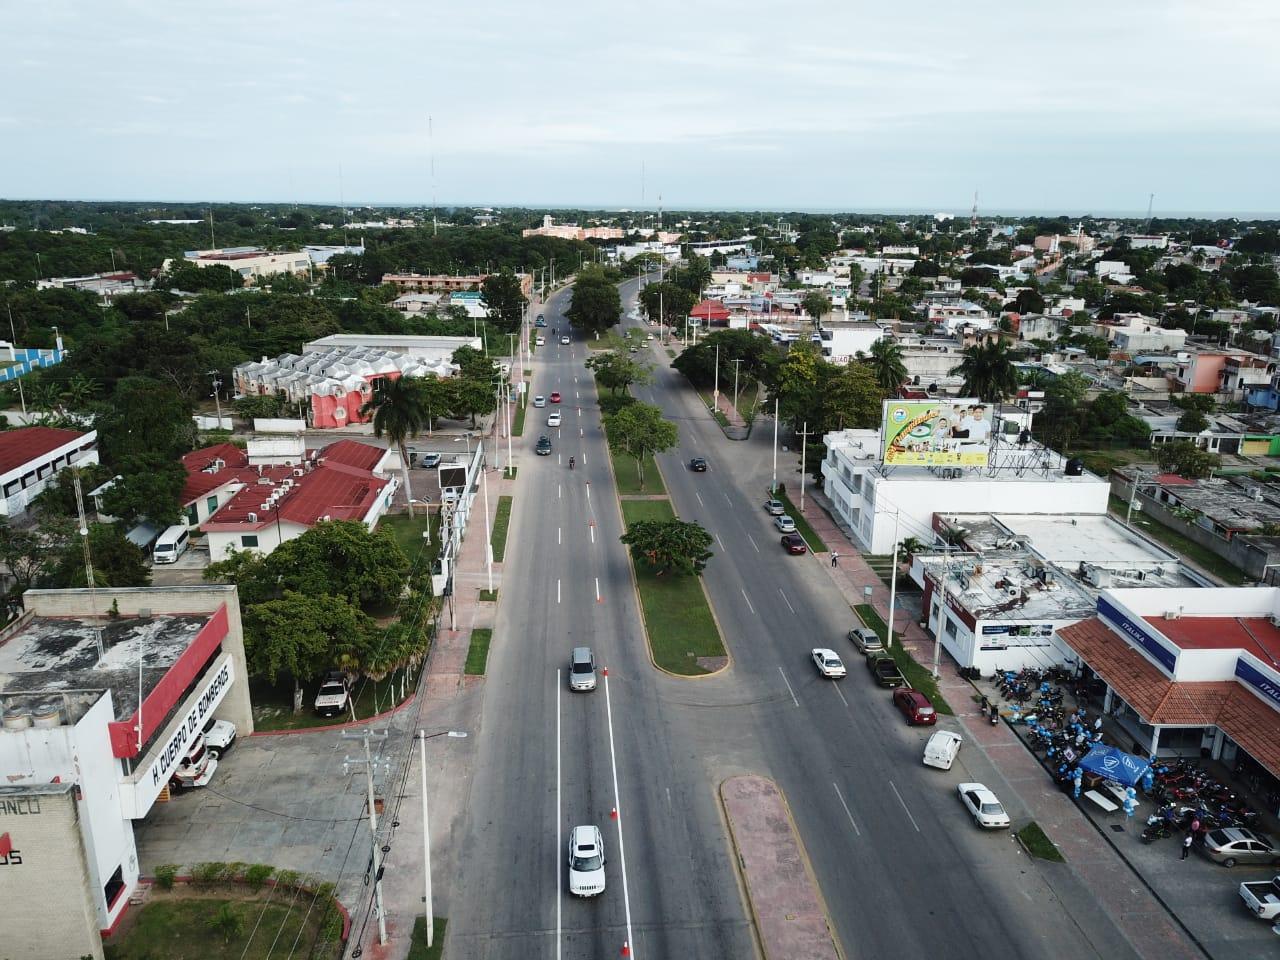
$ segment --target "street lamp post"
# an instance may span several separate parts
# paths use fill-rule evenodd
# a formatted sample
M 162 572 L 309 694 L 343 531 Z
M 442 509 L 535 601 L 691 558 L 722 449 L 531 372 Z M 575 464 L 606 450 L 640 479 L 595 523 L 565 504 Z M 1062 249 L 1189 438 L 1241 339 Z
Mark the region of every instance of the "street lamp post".
M 424 730 L 420 730 L 416 738 L 419 742 L 419 749 L 422 801 L 424 874 L 424 897 L 426 924 L 426 944 L 429 949 L 433 946 L 434 930 L 434 919 L 432 897 L 432 876 L 431 869 L 429 819 L 426 768 L 426 755 L 425 744 L 427 740 L 442 736 L 453 738 L 466 738 L 468 734 L 464 731 L 448 731 L 427 735 Z
M 486 538 L 486 558 L 488 591 L 492 594 L 493 588 L 493 560 L 492 537 L 490 525 L 489 506 L 487 487 L 487 471 L 483 463 L 480 470 L 481 474 L 483 497 L 483 507 L 485 520 Z
M 735 364 L 734 387 L 734 409 L 738 411 L 739 389 L 739 379 L 740 365 L 744 360 L 740 358 L 729 361 Z
M 772 471 L 771 492 L 776 492 L 777 488 L 777 461 L 778 439 L 778 428 L 779 400 L 775 399 L 774 431 L 773 442 L 773 462 Z
M 219 430 L 222 426 L 222 420 L 220 402 L 220 395 L 219 391 L 223 381 L 220 379 L 216 370 L 211 370 L 206 373 L 212 377 L 213 396 L 216 405 L 218 425 Z

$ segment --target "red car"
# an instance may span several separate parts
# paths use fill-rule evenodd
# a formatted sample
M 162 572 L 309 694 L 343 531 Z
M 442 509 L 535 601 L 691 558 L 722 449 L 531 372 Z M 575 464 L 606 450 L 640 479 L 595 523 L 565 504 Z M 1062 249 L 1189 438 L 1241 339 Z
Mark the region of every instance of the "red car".
M 561 403 L 562 399 L 560 392 L 553 392 L 549 394 L 549 399 L 551 403 Z
M 793 534 L 789 534 L 781 537 L 780 543 L 789 554 L 797 555 L 804 554 L 807 549 L 805 542 L 799 535 Z
M 893 703 L 903 714 L 909 725 L 931 725 L 936 724 L 937 718 L 936 712 L 927 697 L 919 691 L 909 688 L 900 688 L 893 693 Z

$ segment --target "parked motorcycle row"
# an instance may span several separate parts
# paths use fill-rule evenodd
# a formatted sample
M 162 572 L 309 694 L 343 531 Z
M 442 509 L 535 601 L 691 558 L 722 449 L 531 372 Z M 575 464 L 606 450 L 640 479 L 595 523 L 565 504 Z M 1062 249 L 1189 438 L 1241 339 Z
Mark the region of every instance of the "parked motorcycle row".
M 1147 793 L 1159 808 L 1148 819 L 1141 838 L 1145 842 L 1185 834 L 1194 828 L 1198 841 L 1210 830 L 1226 827 L 1254 827 L 1261 814 L 1242 801 L 1232 788 L 1218 781 L 1192 761 L 1183 759 L 1171 764 L 1161 764 L 1152 768 L 1153 781 Z

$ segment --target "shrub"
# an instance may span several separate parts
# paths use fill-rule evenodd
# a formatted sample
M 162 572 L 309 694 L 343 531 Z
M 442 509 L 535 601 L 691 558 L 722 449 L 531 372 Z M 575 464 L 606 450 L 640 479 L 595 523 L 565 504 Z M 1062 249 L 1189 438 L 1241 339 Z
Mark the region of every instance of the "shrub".
M 157 866 L 155 872 L 155 882 L 156 886 L 163 890 L 172 890 L 179 868 L 177 864 L 163 864 Z
M 205 922 L 214 931 L 222 934 L 225 940 L 229 942 L 233 938 L 242 932 L 243 926 L 243 921 L 240 915 L 236 912 L 231 903 L 223 903 L 218 909 L 216 913 Z
M 252 890 L 256 891 L 260 889 L 263 885 L 275 873 L 275 868 L 269 865 L 263 864 L 255 864 L 250 866 L 245 870 L 243 878 L 245 882 Z
M 227 864 L 220 862 L 201 862 L 192 867 L 191 877 L 193 883 L 203 885 L 210 885 L 225 879 Z

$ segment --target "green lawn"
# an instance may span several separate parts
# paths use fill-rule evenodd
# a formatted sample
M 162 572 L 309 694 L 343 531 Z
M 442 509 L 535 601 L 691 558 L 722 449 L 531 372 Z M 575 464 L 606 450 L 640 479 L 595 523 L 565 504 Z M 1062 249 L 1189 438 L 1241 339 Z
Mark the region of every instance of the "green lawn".
M 479 600 L 482 602 L 496 602 L 498 597 L 498 590 L 481 589 L 479 592 Z
M 429 950 L 426 946 L 426 918 L 418 915 L 415 920 L 410 947 L 407 960 L 440 960 L 443 954 L 444 937 L 447 924 L 446 918 L 433 916 L 433 945 Z
M 512 421 L 511 433 L 512 437 L 518 437 L 523 435 L 526 412 L 526 404 L 522 402 L 515 405 L 515 412 Z
M 701 657 L 716 658 L 727 656 L 724 645 L 700 582 L 696 576 L 674 573 L 659 577 L 644 560 L 632 557 L 648 639 L 653 659 L 662 668 L 679 675 L 698 675 L 710 672 L 696 661 Z M 641 520 L 669 520 L 676 517 L 669 502 L 664 500 L 622 501 L 623 520 L 628 524 Z
M 509 495 L 504 495 L 499 497 L 491 538 L 494 562 L 502 562 L 505 556 L 505 550 L 508 533 L 513 502 L 513 497 Z
M 666 490 L 652 454 L 644 457 L 644 489 L 640 485 L 636 459 L 627 453 L 614 451 L 611 446 L 610 450 L 618 495 L 666 495 Z
M 492 628 L 474 628 L 471 633 L 470 644 L 465 665 L 465 674 L 472 676 L 483 676 L 486 670 L 488 653 L 492 637 Z
M 326 948 L 318 945 L 321 911 L 307 911 L 311 898 L 306 895 L 296 898 L 280 893 L 277 902 L 267 901 L 265 894 L 261 899 L 177 898 L 160 898 L 139 908 L 136 917 L 119 941 L 106 948 L 106 956 L 111 960 L 263 960 L 271 956 L 281 956 L 281 944 L 292 945 L 296 938 L 299 947 L 298 956 L 336 959 L 341 951 L 336 938 Z M 225 904 L 240 921 L 240 932 L 228 938 L 209 926 L 209 921 Z
M 791 516 L 797 527 L 797 532 L 802 536 L 812 552 L 826 552 L 828 548 L 824 541 L 818 536 L 804 517 L 791 501 L 784 490 L 780 489 L 773 495 L 785 505 L 787 514 Z
M 1180 554 L 1184 555 L 1192 562 L 1213 574 L 1229 586 L 1252 586 L 1255 580 L 1220 556 L 1171 528 L 1135 510 L 1132 516 L 1133 526 L 1153 539 Z M 1109 499 L 1109 510 L 1123 520 L 1128 507 L 1128 502 L 1112 494 Z
M 1065 862 L 1065 859 L 1057 847 L 1047 836 L 1037 822 L 1033 821 L 1017 832 L 1017 835 L 1031 855 L 1037 858 L 1055 862 Z
M 426 546 L 423 535 L 427 528 L 427 519 L 420 505 L 415 505 L 415 514 L 412 518 L 408 514 L 383 516 L 379 525 L 390 530 L 411 563 L 419 558 L 419 551 L 425 547 L 427 552 L 419 561 L 424 564 L 434 559 L 439 549 L 439 514 L 433 514 L 430 519 L 432 536 L 432 543 Z
M 265 676 L 254 676 L 249 679 L 255 726 L 258 731 L 275 731 L 305 729 L 351 722 L 350 711 L 335 717 L 321 717 L 314 712 L 312 704 L 319 685 L 318 679 L 304 682 L 303 710 L 299 713 L 293 714 L 293 682 L 288 676 L 280 675 L 277 683 L 271 684 Z M 402 673 L 398 669 L 394 674 L 380 681 L 361 679 L 356 682 L 354 710 L 357 720 L 363 720 L 396 706 L 401 687 Z M 406 695 L 411 697 L 413 692 L 411 682 L 406 689 Z
M 589 349 L 600 350 L 625 349 L 629 343 L 629 339 L 611 330 L 601 335 L 598 340 L 593 336 L 586 338 L 585 342 Z
M 1119 448 L 1115 449 L 1081 450 L 1073 454 L 1083 460 L 1087 470 L 1105 479 L 1109 476 L 1111 470 L 1132 463 L 1151 463 L 1153 460 L 1150 448 Z
M 903 646 L 900 637 L 895 637 L 895 642 L 889 652 L 893 657 L 908 684 L 913 688 L 925 693 L 939 714 L 954 715 L 954 711 L 942 696 L 929 668 L 919 664 Z M 865 626 L 873 629 L 883 642 L 887 635 L 887 628 L 884 621 L 870 604 L 859 604 L 853 608 Z

